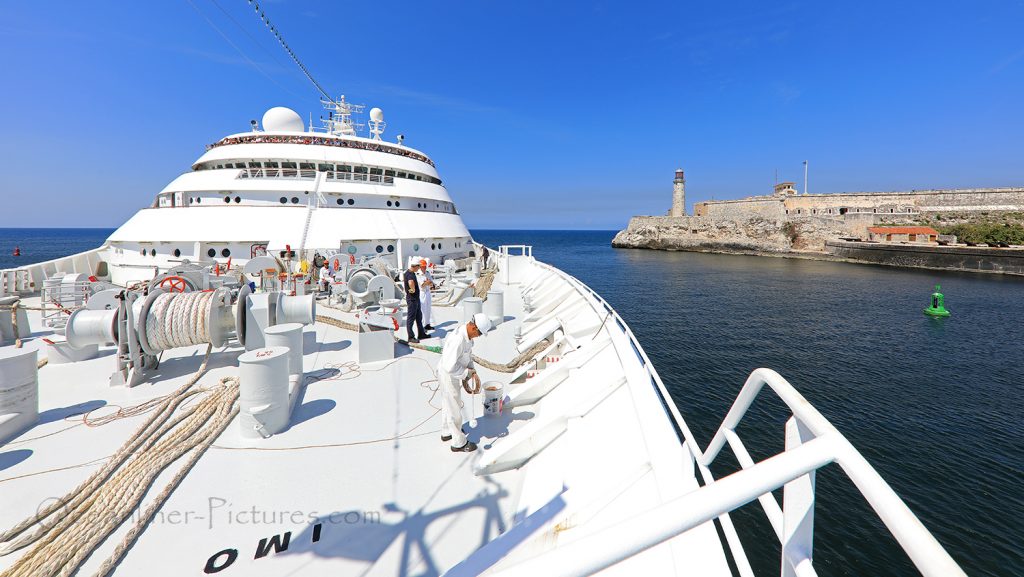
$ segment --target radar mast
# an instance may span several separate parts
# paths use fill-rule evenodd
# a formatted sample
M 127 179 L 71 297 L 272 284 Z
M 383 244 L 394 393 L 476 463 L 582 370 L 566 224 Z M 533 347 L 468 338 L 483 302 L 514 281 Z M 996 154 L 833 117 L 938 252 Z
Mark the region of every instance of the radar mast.
M 356 136 L 357 132 L 365 128 L 364 124 L 353 121 L 353 115 L 358 115 L 363 113 L 365 105 L 347 103 L 345 95 L 341 95 L 337 100 L 331 100 L 324 98 L 320 99 L 323 106 L 328 112 L 328 118 L 321 117 L 324 132 L 337 136 Z

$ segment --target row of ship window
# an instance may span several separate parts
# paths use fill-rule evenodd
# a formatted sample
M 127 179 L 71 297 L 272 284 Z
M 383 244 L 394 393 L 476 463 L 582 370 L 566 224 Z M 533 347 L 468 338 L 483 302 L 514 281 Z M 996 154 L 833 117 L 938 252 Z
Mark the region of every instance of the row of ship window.
M 294 196 L 290 198 L 283 196 L 279 198 L 280 204 L 299 204 L 299 198 Z M 222 198 L 225 204 L 242 202 L 240 196 L 226 196 Z M 350 206 L 356 204 L 353 198 L 348 199 L 338 198 L 335 203 L 340 206 L 346 204 Z M 452 212 L 452 207 L 446 202 L 443 208 L 441 203 L 435 203 L 435 209 L 442 209 L 448 212 Z M 401 201 L 397 200 L 387 200 L 385 204 L 389 207 L 401 207 Z M 188 204 L 202 204 L 202 197 L 189 197 Z M 428 209 L 428 202 L 417 202 L 416 204 L 418 209 Z
M 204 163 L 196 166 L 195 170 L 206 170 L 227 168 L 256 170 L 267 169 L 316 170 L 320 172 L 332 172 L 379 175 L 421 181 L 440 185 L 442 181 L 432 176 L 411 172 L 372 166 L 351 165 L 343 164 L 303 162 L 295 161 L 249 161 L 247 162 L 238 162 Z
M 142 257 L 148 255 L 152 257 L 156 257 L 157 251 L 153 248 L 149 249 L 143 248 L 139 250 Z M 231 252 L 227 247 L 220 251 L 220 257 L 227 258 L 231 256 Z M 439 242 L 430 244 L 431 250 L 443 250 L 443 244 Z M 216 249 L 211 248 L 206 251 L 209 258 L 214 258 L 218 255 Z M 385 252 L 385 245 L 376 245 L 375 252 L 381 254 Z M 350 254 L 355 254 L 359 251 L 356 246 L 352 245 L 346 250 Z M 394 245 L 390 244 L 386 246 L 386 253 L 393 253 L 395 249 Z M 172 253 L 175 258 L 181 257 L 181 250 L 176 248 Z M 414 244 L 413 250 L 418 252 L 420 249 L 420 244 Z M 456 242 L 454 244 L 456 248 L 460 247 L 462 243 Z
M 443 245 L 439 242 L 437 243 L 431 243 L 430 248 L 432 250 L 443 250 Z M 348 247 L 347 252 L 350 254 L 355 254 L 359 251 L 356 246 L 353 245 Z M 378 253 L 383 253 L 385 247 L 382 245 L 377 245 L 374 250 Z M 389 244 L 386 248 L 387 253 L 394 253 L 394 245 Z M 413 249 L 414 253 L 420 250 L 420 244 L 414 244 Z M 454 244 L 456 248 L 460 247 L 462 243 L 456 242 Z
M 157 251 L 153 248 L 147 251 L 146 247 L 139 250 L 142 257 L 148 254 L 152 257 L 156 257 Z M 225 258 L 230 257 L 232 252 L 229 249 L 225 248 L 220 251 L 220 255 Z M 214 259 L 217 255 L 216 249 L 210 248 L 207 252 L 207 256 Z M 172 253 L 175 258 L 176 258 L 181 256 L 181 250 L 176 248 Z

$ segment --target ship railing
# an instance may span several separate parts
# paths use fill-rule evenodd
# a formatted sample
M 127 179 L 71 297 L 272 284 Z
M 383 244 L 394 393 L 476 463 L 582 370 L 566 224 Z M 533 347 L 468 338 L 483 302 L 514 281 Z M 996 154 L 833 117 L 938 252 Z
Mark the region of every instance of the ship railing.
M 754 574 L 728 513 L 757 499 L 782 544 L 781 577 L 805 577 L 817 575 L 813 565 L 813 518 L 816 470 L 831 463 L 839 464 L 923 576 L 929 577 L 966 575 L 959 566 L 854 446 L 789 383 L 773 370 L 761 368 L 751 373 L 707 449 L 702 451 L 640 344 L 621 316 L 597 293 L 576 278 L 541 262 L 536 264 L 565 279 L 582 294 L 589 295 L 623 331 L 652 382 L 703 479 L 703 487 L 618 524 L 525 561 L 500 572 L 502 576 L 520 575 L 526 577 L 540 574 L 591 575 L 710 521 L 718 519 L 739 574 L 749 577 Z M 786 450 L 755 464 L 735 430 L 765 384 L 787 405 L 791 414 L 785 427 Z M 743 469 L 716 481 L 709 468 L 727 443 Z M 783 506 L 779 505 L 771 491 L 783 488 Z
M 109 272 L 105 266 L 103 258 L 109 246 L 105 244 L 97 248 L 47 261 L 30 264 L 10 269 L 0 270 L 0 296 L 33 294 L 41 291 L 45 279 L 60 273 L 66 273 L 73 274 L 78 273 L 97 277 L 104 280 L 109 279 Z

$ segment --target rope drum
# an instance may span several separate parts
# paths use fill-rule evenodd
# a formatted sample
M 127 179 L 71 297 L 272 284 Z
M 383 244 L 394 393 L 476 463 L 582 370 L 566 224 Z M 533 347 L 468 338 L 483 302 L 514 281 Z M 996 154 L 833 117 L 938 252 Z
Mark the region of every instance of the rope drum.
M 211 342 L 210 329 L 207 325 L 213 300 L 214 292 L 202 292 L 178 293 L 165 293 L 157 296 L 146 318 L 145 327 L 147 341 L 153 349 L 160 350 L 203 344 Z

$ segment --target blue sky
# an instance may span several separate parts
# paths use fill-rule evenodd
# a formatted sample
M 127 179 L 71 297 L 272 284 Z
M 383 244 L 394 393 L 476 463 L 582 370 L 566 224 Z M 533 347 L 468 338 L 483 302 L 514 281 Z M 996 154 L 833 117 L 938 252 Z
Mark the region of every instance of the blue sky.
M 265 10 L 306 65 L 328 90 L 385 110 L 389 138 L 404 132 L 407 144 L 430 154 L 470 228 L 620 228 L 635 214 L 662 214 L 669 207 L 673 170 L 686 169 L 688 202 L 769 193 L 775 176 L 802 183 L 802 160 L 810 160 L 810 192 L 1024 185 L 1024 1 L 927 2 L 491 2 L 479 1 L 342 3 L 295 0 L 264 2 Z M 278 104 L 319 116 L 318 95 L 241 0 L 172 0 L 167 2 L 5 3 L 0 28 L 2 157 L 0 226 L 118 226 L 223 135 L 247 129 L 249 119 Z

